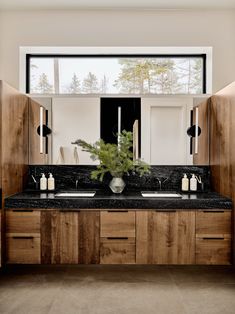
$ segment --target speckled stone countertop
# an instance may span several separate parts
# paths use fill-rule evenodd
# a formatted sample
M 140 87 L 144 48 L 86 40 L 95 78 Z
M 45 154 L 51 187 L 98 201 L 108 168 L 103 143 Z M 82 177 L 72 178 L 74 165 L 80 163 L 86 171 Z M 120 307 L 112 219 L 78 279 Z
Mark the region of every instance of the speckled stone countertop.
M 128 191 L 118 195 L 113 194 L 109 191 L 97 190 L 96 194 L 93 198 L 85 197 L 74 198 L 68 197 L 56 197 L 54 193 L 44 193 L 27 191 L 12 196 L 5 199 L 5 208 L 28 208 L 51 209 L 88 209 L 141 209 L 187 209 L 232 209 L 232 203 L 231 199 L 222 196 L 214 192 L 183 194 L 181 198 L 143 198 L 140 191 Z

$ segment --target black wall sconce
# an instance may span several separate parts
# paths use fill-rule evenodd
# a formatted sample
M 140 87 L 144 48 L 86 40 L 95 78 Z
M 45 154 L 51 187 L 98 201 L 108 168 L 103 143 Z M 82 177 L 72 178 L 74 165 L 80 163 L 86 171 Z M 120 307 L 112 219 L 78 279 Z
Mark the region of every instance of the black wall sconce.
M 41 131 L 41 125 L 38 126 L 37 130 L 37 134 L 42 137 L 45 137 L 45 153 L 48 154 L 48 134 L 49 136 L 52 132 L 52 131 L 48 126 L 48 110 L 45 110 L 45 124 L 42 124 L 42 134 L 40 133 Z
M 194 154 L 193 153 L 193 147 L 192 142 L 193 138 L 200 136 L 201 133 L 201 129 L 199 125 L 193 124 L 193 110 L 191 110 L 190 115 L 190 126 L 187 130 L 187 134 L 190 138 L 190 155 Z M 197 119 L 196 118 L 198 124 L 198 117 Z M 198 116 L 198 111 L 197 114 Z

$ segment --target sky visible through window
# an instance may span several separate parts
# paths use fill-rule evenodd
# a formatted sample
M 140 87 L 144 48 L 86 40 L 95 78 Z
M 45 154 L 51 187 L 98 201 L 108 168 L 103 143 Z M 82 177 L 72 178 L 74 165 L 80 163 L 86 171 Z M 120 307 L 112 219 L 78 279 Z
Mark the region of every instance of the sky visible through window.
M 139 57 L 61 57 L 57 58 L 51 57 L 32 57 L 30 59 L 30 93 L 41 94 L 49 94 L 53 93 L 60 94 L 203 94 L 203 61 L 202 57 Z

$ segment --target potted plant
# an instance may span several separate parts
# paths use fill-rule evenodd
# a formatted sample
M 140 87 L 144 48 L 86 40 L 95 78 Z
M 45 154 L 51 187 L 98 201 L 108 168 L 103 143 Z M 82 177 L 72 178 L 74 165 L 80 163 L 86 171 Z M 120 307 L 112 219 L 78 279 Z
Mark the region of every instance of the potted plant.
M 122 193 L 125 187 L 125 183 L 123 179 L 123 175 L 132 172 L 136 172 L 141 176 L 145 173 L 149 173 L 149 165 L 144 162 L 140 160 L 133 161 L 133 153 L 131 149 L 133 146 L 133 136 L 132 132 L 128 132 L 124 130 L 118 136 L 118 144 L 114 144 L 106 143 L 101 139 L 94 144 L 90 144 L 80 139 L 76 141 L 76 144 L 81 147 L 83 151 L 91 153 L 91 159 L 100 161 L 100 165 L 97 165 L 97 169 L 91 172 L 91 179 L 98 179 L 102 181 L 106 173 L 110 173 L 113 177 L 109 185 L 109 186 L 113 193 Z

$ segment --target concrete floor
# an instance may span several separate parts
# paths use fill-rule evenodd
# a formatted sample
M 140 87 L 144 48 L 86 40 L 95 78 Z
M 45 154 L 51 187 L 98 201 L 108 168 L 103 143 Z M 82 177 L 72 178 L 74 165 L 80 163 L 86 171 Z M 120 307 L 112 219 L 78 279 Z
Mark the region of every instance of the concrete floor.
M 85 266 L 47 267 L 43 266 L 33 267 L 10 267 L 5 272 L 0 274 L 0 313 L 31 314 L 133 314 L 220 314 L 235 314 L 235 270 L 229 267 L 162 266 Z

